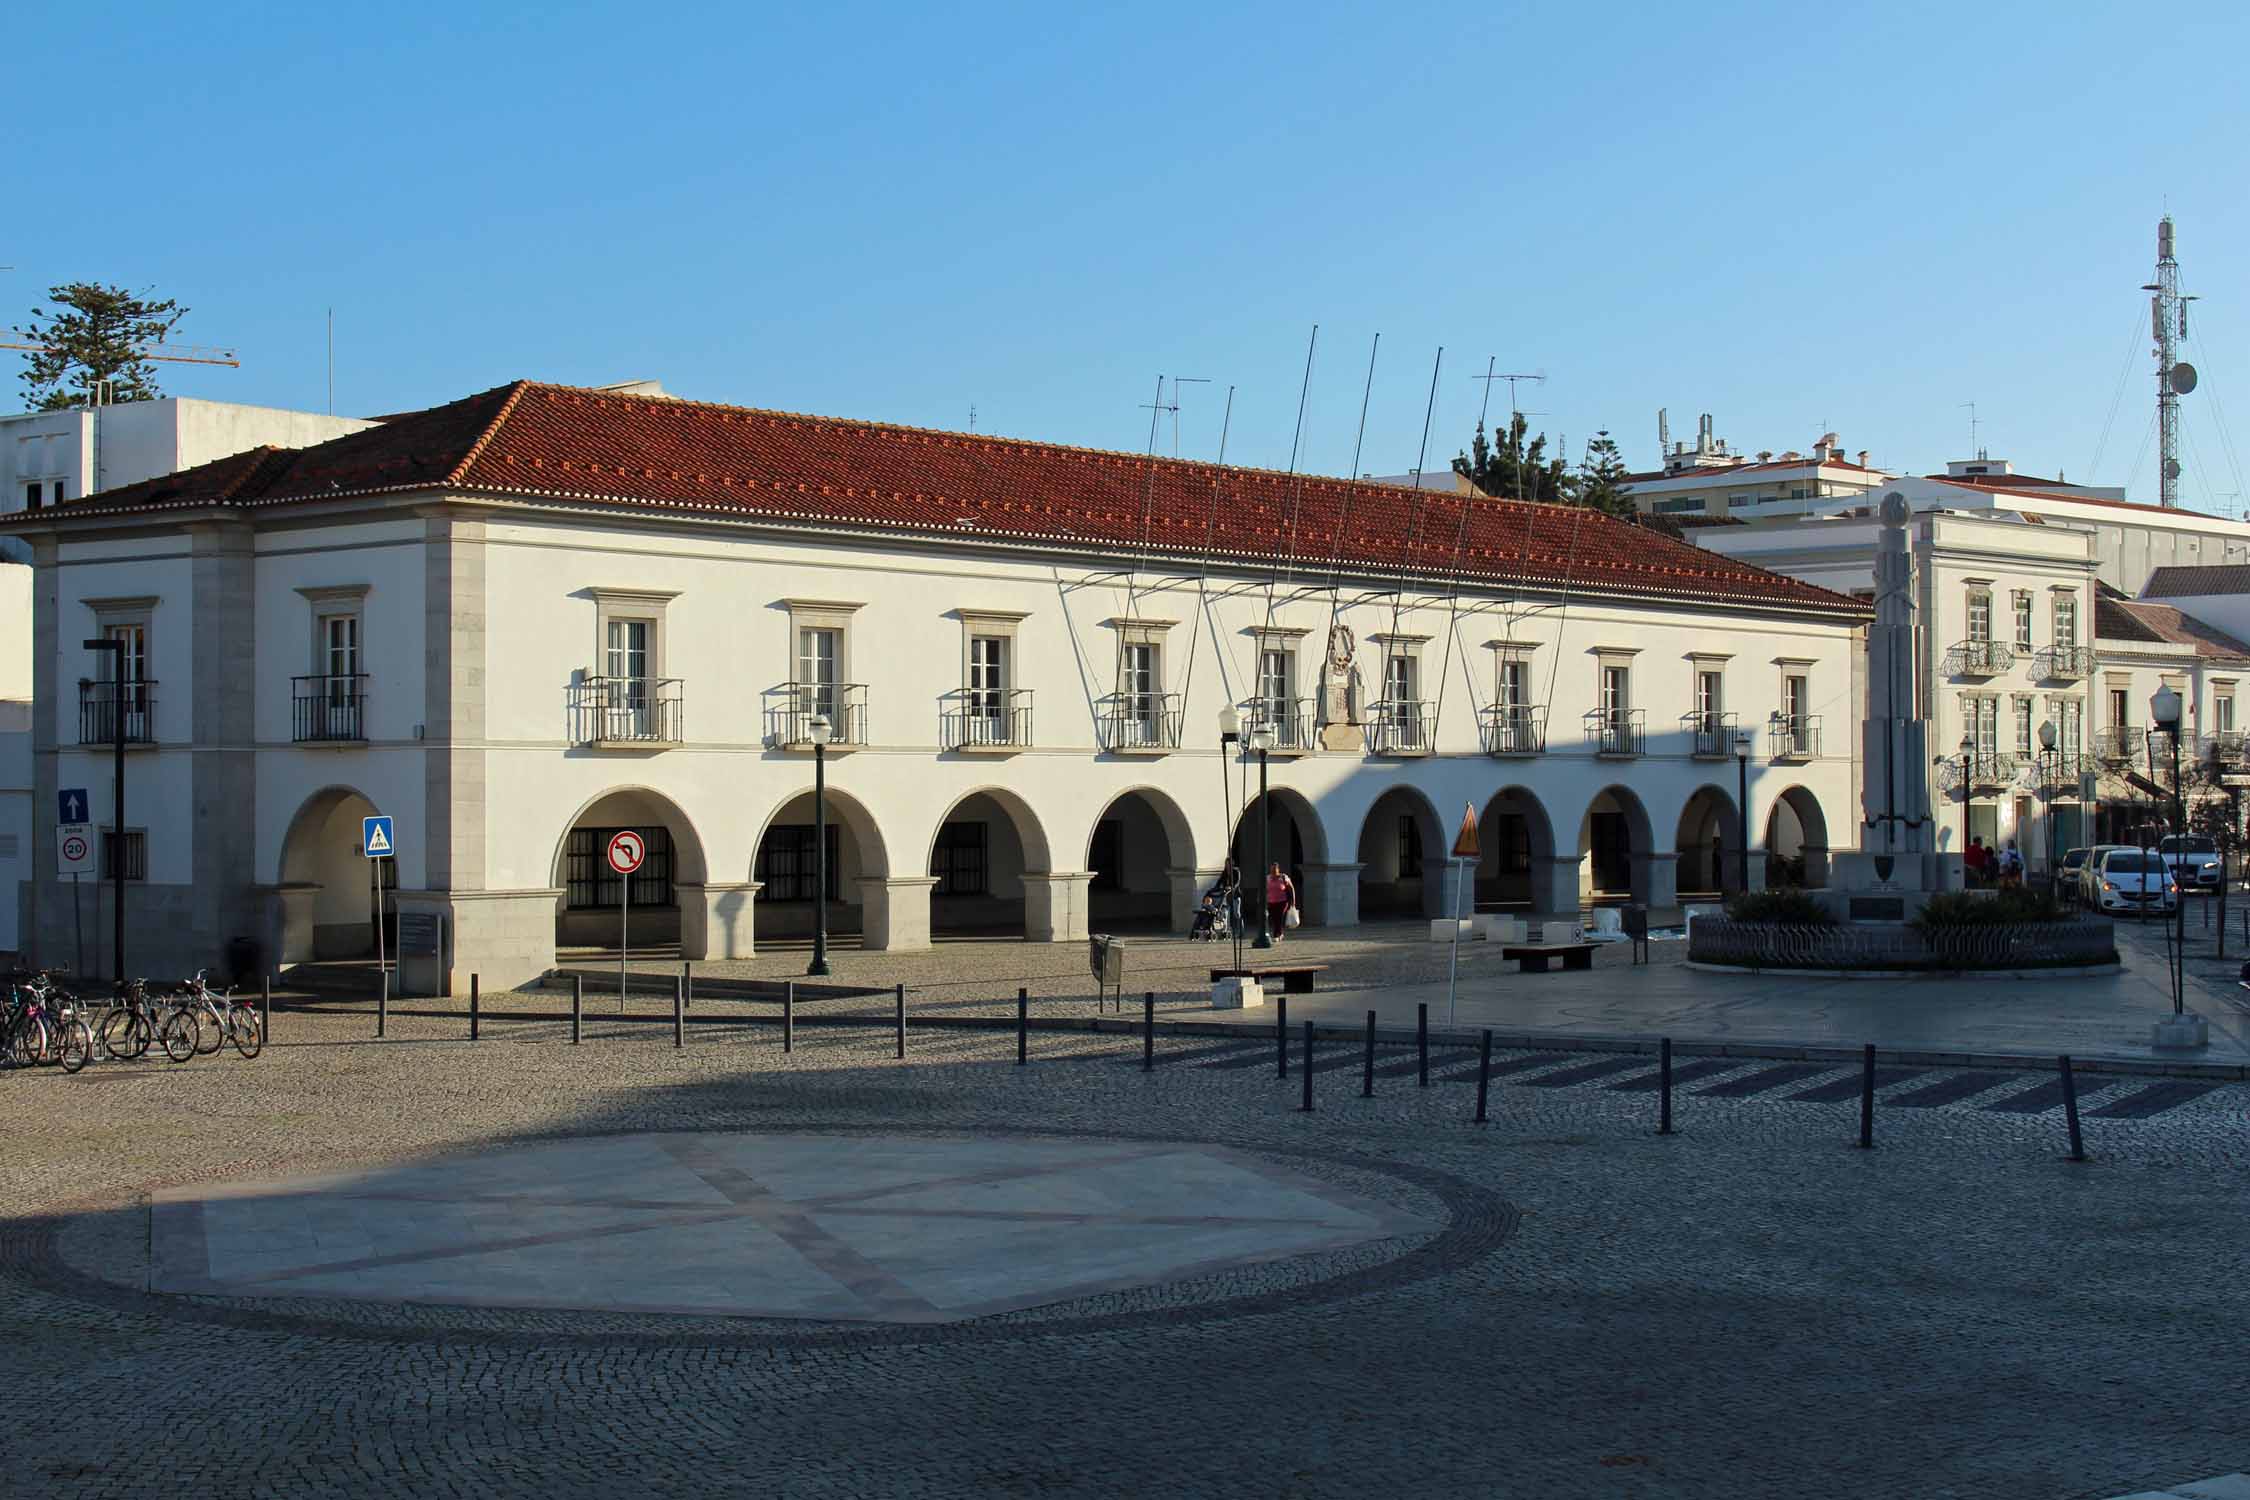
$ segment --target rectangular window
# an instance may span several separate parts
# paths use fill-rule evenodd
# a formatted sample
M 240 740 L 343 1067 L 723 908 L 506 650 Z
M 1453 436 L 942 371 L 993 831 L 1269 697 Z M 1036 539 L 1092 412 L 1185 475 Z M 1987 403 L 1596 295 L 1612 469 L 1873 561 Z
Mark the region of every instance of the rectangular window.
M 799 708 L 802 713 L 825 715 L 833 724 L 839 721 L 839 687 L 840 630 L 830 627 L 806 627 L 799 630 L 796 681 L 799 686 Z
M 1600 707 L 1603 713 L 1614 722 L 1621 721 L 1630 710 L 1629 685 L 1629 668 L 1622 666 L 1602 666 L 1600 680 Z
M 1007 683 L 1007 638 L 995 636 L 975 636 L 970 641 L 968 686 L 971 714 L 996 723 L 1004 717 Z
M 36 510 L 42 507 L 43 485 L 35 482 L 26 484 L 25 489 L 25 510 Z
M 1716 670 L 1702 670 L 1697 673 L 1696 688 L 1696 712 L 1702 726 L 1707 733 L 1716 733 L 1720 716 L 1723 711 L 1723 674 Z
M 565 905 L 572 910 L 618 909 L 623 898 L 625 880 L 610 868 L 605 854 L 610 841 L 622 828 L 572 828 L 565 847 Z M 632 876 L 631 898 L 633 906 L 671 906 L 675 900 L 672 879 L 672 848 L 669 830 L 660 825 L 632 829 L 642 837 L 646 853 L 641 869 Z M 381 861 L 395 868 L 396 861 Z
M 761 843 L 754 877 L 763 884 L 760 901 L 812 903 L 819 881 L 813 824 L 772 826 Z M 827 874 L 826 889 L 828 901 L 840 899 L 840 828 L 833 820 L 826 825 Z
M 1385 699 L 1393 703 L 1401 704 L 1415 700 L 1416 662 L 1410 654 L 1394 653 L 1387 657 L 1385 668 Z
M 1276 745 L 1295 749 L 1298 741 L 1298 723 L 1294 702 L 1294 650 L 1270 646 L 1260 651 L 1258 686 L 1260 711 L 1274 732 Z
M 1783 713 L 1794 724 L 1801 724 L 1809 711 L 1809 678 L 1803 674 L 1787 674 L 1783 681 Z
M 2013 725 L 2014 753 L 2020 756 L 2030 756 L 2033 751 L 2033 701 L 2028 698 L 2017 698 L 2013 704 Z
M 2077 644 L 2077 602 L 2075 597 L 2067 595 L 2055 595 L 2053 605 L 2054 646 L 2061 649 L 2074 649 Z
M 2128 689 L 2114 688 L 2108 691 L 2109 723 L 2112 728 L 2124 728 L 2130 726 L 2130 698 Z
M 1529 704 L 1529 664 L 1521 658 L 1510 658 L 1499 661 L 1496 689 L 1496 702 L 1504 708 L 1521 708 Z
M 943 824 L 932 850 L 930 872 L 938 881 L 932 892 L 935 897 L 988 895 L 989 891 L 987 824 L 980 821 Z
M 2230 694 L 2219 694 L 2214 696 L 2212 710 L 2214 732 L 2221 734 L 2230 734 L 2235 730 L 2234 697 Z
M 1401 880 L 1421 876 L 1424 857 L 1422 836 L 1418 819 L 1412 815 L 1400 815 L 1398 827 L 1398 875 Z
M 1121 654 L 1119 687 L 1124 718 L 1141 743 L 1153 744 L 1159 742 L 1161 729 L 1160 662 L 1157 645 L 1150 641 L 1125 644 Z
M 146 881 L 146 830 L 126 829 L 124 836 L 124 859 L 123 878 L 128 881 Z M 114 830 L 102 830 L 100 837 L 99 871 L 102 881 L 117 879 L 118 838 Z
M 124 734 L 128 741 L 140 742 L 154 739 L 150 719 L 151 700 L 148 686 L 148 627 L 144 622 L 113 623 L 103 630 L 104 638 L 124 643 L 123 653 L 101 652 L 101 669 L 105 680 L 121 672 L 122 684 L 115 690 L 118 707 L 125 717 Z
M 1967 596 L 1968 639 L 1974 642 L 1987 642 L 1991 641 L 1993 600 L 1989 590 L 1978 588 L 1970 590 Z
M 1990 697 L 1968 699 L 1964 705 L 1968 715 L 1970 734 L 1977 754 L 1982 758 L 1997 754 L 1998 732 L 1998 699 Z
M 1652 508 L 1659 513 L 1698 513 L 1704 510 L 1705 506 L 1703 498 L 1699 496 L 1683 496 L 1656 500 Z
M 2060 706 L 2058 747 L 2065 757 L 2074 760 L 2083 754 L 2083 705 L 2076 699 L 2064 701 Z
M 2016 590 L 2012 596 L 2014 643 L 2018 649 L 2028 651 L 2032 648 L 2033 610 L 2033 597 L 2030 591 Z

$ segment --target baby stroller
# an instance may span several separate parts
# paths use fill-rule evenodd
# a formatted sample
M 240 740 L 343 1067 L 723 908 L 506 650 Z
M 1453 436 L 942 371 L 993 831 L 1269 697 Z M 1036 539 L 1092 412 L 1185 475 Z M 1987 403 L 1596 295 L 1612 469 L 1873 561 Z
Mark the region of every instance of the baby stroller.
M 1190 935 L 1192 939 L 1211 941 L 1226 941 L 1231 935 L 1228 907 L 1215 887 L 1206 892 L 1196 913 Z

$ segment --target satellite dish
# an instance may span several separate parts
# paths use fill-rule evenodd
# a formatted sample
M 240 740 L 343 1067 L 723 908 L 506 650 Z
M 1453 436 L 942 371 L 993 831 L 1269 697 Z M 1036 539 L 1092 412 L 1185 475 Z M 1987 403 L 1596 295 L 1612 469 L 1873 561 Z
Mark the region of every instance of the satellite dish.
M 2169 382 L 2174 393 L 2183 395 L 2190 393 L 2196 389 L 2198 382 L 2198 374 L 2193 364 L 2183 361 L 2172 365 L 2169 376 Z

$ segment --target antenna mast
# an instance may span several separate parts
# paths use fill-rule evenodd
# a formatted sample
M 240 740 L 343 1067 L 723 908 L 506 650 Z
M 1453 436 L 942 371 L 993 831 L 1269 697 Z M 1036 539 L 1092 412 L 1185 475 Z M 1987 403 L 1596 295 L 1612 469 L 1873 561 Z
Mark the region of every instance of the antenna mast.
M 2157 359 L 2160 505 L 2165 508 L 2179 507 L 2179 481 L 2182 473 L 2178 397 L 2195 389 L 2198 375 L 2193 366 L 2178 358 L 2179 344 L 2186 336 L 2185 300 L 2179 293 L 2173 222 L 2168 214 L 2159 221 L 2156 279 L 2141 289 L 2152 292 L 2151 309 L 2154 352 Z

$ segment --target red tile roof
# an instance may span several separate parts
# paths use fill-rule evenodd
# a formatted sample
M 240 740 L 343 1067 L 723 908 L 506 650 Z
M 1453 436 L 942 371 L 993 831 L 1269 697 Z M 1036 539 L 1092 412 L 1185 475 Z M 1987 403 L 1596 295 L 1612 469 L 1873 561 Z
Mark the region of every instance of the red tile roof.
M 2154 568 L 2142 591 L 2143 598 L 2241 594 L 2250 591 L 2250 564 L 2167 565 Z
M 1581 508 L 1497 500 L 1040 443 L 520 382 L 299 450 L 265 449 L 39 512 L 47 525 L 72 518 L 226 505 L 257 508 L 375 492 L 439 489 L 676 514 L 719 514 L 809 527 L 1003 539 L 1129 556 L 1145 543 L 1152 555 L 1289 566 L 1324 575 L 1331 563 L 1442 578 L 1454 567 L 1478 581 L 1703 600 L 1732 599 L 1861 616 L 1861 603 Z
M 2191 646 L 2197 656 L 2210 659 L 2250 660 L 2250 646 L 2170 606 L 2126 599 L 2104 591 L 2096 596 L 2096 620 L 2097 638 L 2164 643 Z

